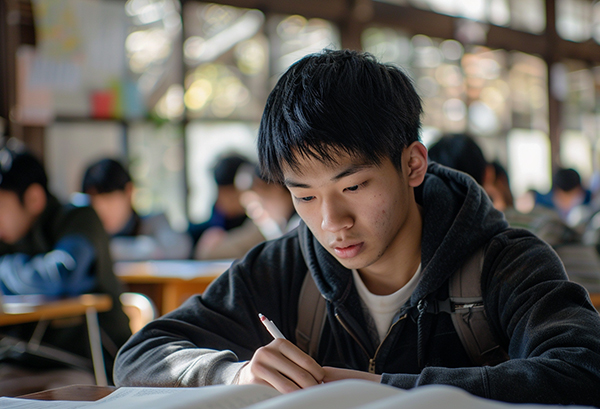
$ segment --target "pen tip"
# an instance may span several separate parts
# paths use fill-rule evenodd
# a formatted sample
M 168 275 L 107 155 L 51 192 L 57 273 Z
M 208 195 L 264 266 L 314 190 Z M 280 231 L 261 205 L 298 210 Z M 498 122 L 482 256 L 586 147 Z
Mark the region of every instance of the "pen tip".
M 258 315 L 261 321 L 265 320 L 266 318 L 263 314 L 259 313 Z

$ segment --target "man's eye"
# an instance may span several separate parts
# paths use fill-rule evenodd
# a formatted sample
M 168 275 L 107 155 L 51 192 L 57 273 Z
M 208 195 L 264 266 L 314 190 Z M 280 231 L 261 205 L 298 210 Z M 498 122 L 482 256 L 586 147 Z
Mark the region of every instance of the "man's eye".
M 344 191 L 347 191 L 354 192 L 360 189 L 361 188 L 365 187 L 367 185 L 368 181 L 366 181 L 357 185 L 351 186 L 344 189 Z
M 305 202 L 310 202 L 313 198 L 314 200 L 314 196 L 305 196 L 307 197 L 303 197 L 297 198 L 298 201 Z

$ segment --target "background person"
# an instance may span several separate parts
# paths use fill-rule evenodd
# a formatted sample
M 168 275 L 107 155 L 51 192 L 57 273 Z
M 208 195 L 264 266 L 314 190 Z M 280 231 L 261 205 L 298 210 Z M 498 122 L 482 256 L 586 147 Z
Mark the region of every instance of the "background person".
M 558 168 L 553 176 L 551 191 L 544 195 L 538 195 L 536 198 L 536 203 L 549 208 L 555 210 L 564 222 L 571 227 L 583 232 L 591 214 L 590 201 L 591 203 L 591 192 L 587 189 L 583 187 L 579 173 L 575 169 L 569 168 Z
M 203 234 L 196 248 L 195 258 L 200 259 L 236 259 L 242 257 L 254 246 L 266 240 L 271 240 L 279 237 L 297 226 L 300 221 L 295 212 L 289 191 L 282 185 L 278 183 L 270 183 L 264 180 L 259 176 L 257 166 L 247 164 L 239 167 L 235 179 L 236 188 L 242 192 L 239 199 L 248 217 L 241 226 L 227 230 L 217 227 L 210 228 Z
M 532 199 L 533 206 L 528 213 L 523 213 L 517 210 L 513 203 L 507 176 L 502 166 L 497 163 L 494 167 L 495 180 L 488 179 L 483 187 L 493 201 L 495 207 L 503 211 L 507 221 L 513 228 L 524 228 L 534 233 L 549 244 L 556 250 L 564 265 L 570 279 L 581 284 L 591 292 L 600 292 L 600 260 L 594 248 L 597 241 L 588 244 L 589 237 L 585 237 L 578 231 L 570 227 L 562 220 L 557 212 L 549 208 L 534 204 Z M 480 176 L 487 172 L 490 168 L 480 148 L 470 136 L 464 135 L 445 135 L 429 149 L 429 158 L 449 167 L 456 166 L 458 170 L 463 171 L 476 179 L 485 180 Z M 466 163 L 470 163 L 471 167 L 462 167 Z M 479 166 L 472 166 L 475 162 Z
M 493 165 L 489 164 L 480 147 L 470 135 L 462 134 L 445 134 L 430 147 L 428 154 L 430 160 L 466 173 L 477 181 L 484 189 L 492 201 L 495 208 L 502 211 L 511 226 L 517 228 L 524 228 L 534 233 L 539 237 L 554 247 L 566 244 L 581 242 L 581 235 L 564 223 L 556 212 L 545 207 L 535 206 L 527 213 L 521 213 L 515 208 L 507 176 L 501 164 Z
M 503 211 L 510 208 L 514 208 L 514 198 L 511 190 L 509 177 L 505 168 L 498 161 L 494 161 L 490 164 L 494 167 L 494 179 L 493 184 L 497 193 L 497 197 L 491 197 L 495 207 L 499 210 Z
M 118 349 L 131 335 L 128 319 L 122 310 L 119 297 L 123 287 L 113 273 L 107 235 L 93 208 L 62 205 L 47 189 L 47 178 L 43 166 L 34 156 L 27 152 L 16 152 L 4 147 L 0 152 L 0 292 L 4 294 L 40 294 L 50 296 L 72 296 L 84 293 L 103 293 L 111 295 L 113 306 L 110 311 L 98 314 L 101 330 L 104 334 L 103 341 L 105 362 L 108 374 L 112 374 L 112 363 Z M 69 369 L 62 363 L 27 353 L 16 353 L 12 351 L 8 355 L 0 354 L 0 395 L 12 396 L 74 383 L 93 383 L 93 375 Z M 90 357 L 87 329 L 83 317 L 74 319 L 52 321 L 40 342 L 86 357 Z M 34 323 L 4 327 L 0 328 L 0 341 L 3 334 L 26 340 L 30 339 L 36 327 Z
M 210 216 L 206 221 L 196 224 L 191 222 L 188 228 L 188 232 L 193 239 L 194 253 L 197 254 L 199 250 L 198 242 L 203 234 L 208 230 L 217 231 L 217 233 L 210 233 L 209 235 L 219 235 L 221 231 L 227 231 L 239 227 L 246 221 L 247 217 L 246 212 L 240 201 L 240 197 L 242 192 L 235 184 L 235 178 L 237 173 L 241 166 L 251 165 L 251 163 L 247 158 L 235 153 L 227 153 L 218 158 L 213 168 L 213 177 L 217 187 L 217 196 L 213 205 Z M 209 237 L 207 241 L 212 241 Z
M 144 216 L 139 216 L 132 206 L 132 201 L 134 186 L 131 177 L 123 165 L 114 159 L 106 158 L 93 163 L 85 171 L 82 182 L 82 192 L 89 195 L 91 204 L 98 214 L 106 231 L 111 235 L 110 248 L 114 260 L 180 259 L 188 259 L 191 249 L 191 238 L 184 232 L 178 232 L 173 229 L 164 213 L 160 213 Z

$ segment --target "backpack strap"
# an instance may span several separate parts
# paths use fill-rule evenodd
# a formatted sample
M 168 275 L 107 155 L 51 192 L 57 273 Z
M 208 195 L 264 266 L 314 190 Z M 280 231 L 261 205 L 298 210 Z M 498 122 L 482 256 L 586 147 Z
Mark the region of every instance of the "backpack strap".
M 452 276 L 449 285 L 449 296 L 451 307 L 451 317 L 456 331 L 473 364 L 478 365 L 494 365 L 509 359 L 506 353 L 495 339 L 485 313 L 481 288 L 481 275 L 484 257 L 484 247 L 480 247 Z
M 300 292 L 298 307 L 298 318 L 296 330 L 296 342 L 297 346 L 316 360 L 321 333 L 326 319 L 326 301 L 318 289 L 310 271 L 307 271 Z
M 484 257 L 484 246 L 473 254 L 451 277 L 449 285 L 449 299 L 442 301 L 437 305 L 435 313 L 443 311 L 449 312 L 458 335 L 473 364 L 478 365 L 495 365 L 509 359 L 507 354 L 495 339 L 485 313 L 481 288 L 481 274 Z M 300 293 L 298 305 L 298 318 L 296 330 L 296 342 L 297 346 L 312 357 L 316 359 L 321 334 L 326 318 L 326 301 L 318 289 L 309 270 L 304 279 Z

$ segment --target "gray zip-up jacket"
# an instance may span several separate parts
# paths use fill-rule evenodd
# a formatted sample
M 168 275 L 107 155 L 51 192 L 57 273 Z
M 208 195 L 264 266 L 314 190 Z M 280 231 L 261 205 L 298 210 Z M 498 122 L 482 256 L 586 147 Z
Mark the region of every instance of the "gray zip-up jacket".
M 244 362 L 250 359 L 257 348 L 270 342 L 271 338 L 256 316 L 260 312 L 273 320 L 289 340 L 295 341 L 299 292 L 308 269 L 327 302 L 328 316 L 321 338 L 317 360 L 320 364 L 383 373 L 382 382 L 402 388 L 411 388 L 429 384 L 447 384 L 460 387 L 476 395 L 502 401 L 600 405 L 600 317 L 591 304 L 585 289 L 568 280 L 560 260 L 550 246 L 525 230 L 510 229 L 501 213 L 494 209 L 484 191 L 468 176 L 432 163 L 424 182 L 415 192 L 417 201 L 423 207 L 422 279 L 379 346 L 374 343 L 367 330 L 368 325 L 349 270 L 340 265 L 317 241 L 305 225 L 279 239 L 258 245 L 213 283 L 202 296 L 194 296 L 178 309 L 151 323 L 131 338 L 121 350 L 116 361 L 115 380 L 120 385 L 173 386 L 196 386 L 231 382 Z M 486 313 L 495 336 L 511 359 L 495 366 L 476 367 L 471 363 L 448 314 L 431 312 L 422 306 L 447 298 L 449 277 L 481 245 L 486 248 L 481 281 Z

